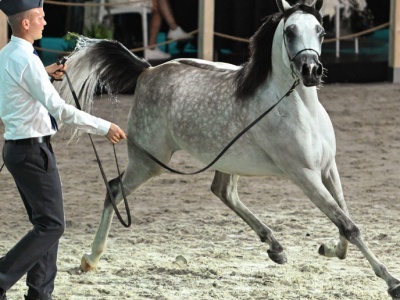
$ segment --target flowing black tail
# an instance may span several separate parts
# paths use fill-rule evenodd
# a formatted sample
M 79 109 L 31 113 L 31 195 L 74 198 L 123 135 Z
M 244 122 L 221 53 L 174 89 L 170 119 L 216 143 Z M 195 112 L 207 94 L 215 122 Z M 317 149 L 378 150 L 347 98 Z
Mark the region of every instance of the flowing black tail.
M 67 62 L 68 68 L 68 73 L 82 106 L 83 111 L 91 112 L 93 97 L 99 86 L 106 89 L 108 93 L 134 93 L 138 77 L 143 71 L 151 66 L 148 62 L 143 59 L 138 57 L 117 41 L 92 39 L 84 37 L 79 37 L 75 50 L 68 58 Z M 62 98 L 69 104 L 75 103 L 65 79 L 63 81 L 55 83 L 55 87 L 59 92 Z

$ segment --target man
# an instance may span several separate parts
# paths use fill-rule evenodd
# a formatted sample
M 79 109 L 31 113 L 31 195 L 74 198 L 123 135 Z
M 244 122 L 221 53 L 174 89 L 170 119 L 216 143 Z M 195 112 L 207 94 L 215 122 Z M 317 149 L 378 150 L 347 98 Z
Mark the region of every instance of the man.
M 56 263 L 59 239 L 62 235 L 65 227 L 61 183 L 50 140 L 51 135 L 56 133 L 56 120 L 95 134 L 105 135 L 112 143 L 117 143 L 126 137 L 125 133 L 116 125 L 83 112 L 66 103 L 60 97 L 49 80 L 49 75 L 59 79 L 63 76 L 60 70 L 64 70 L 66 66 L 51 65 L 45 69 L 33 47 L 33 42 L 41 38 L 46 22 L 44 18 L 43 0 L 0 0 L 0 8 L 7 16 L 13 34 L 10 41 L 0 52 L 0 117 L 5 125 L 3 159 L 14 179 L 33 227 L 13 248 L 0 259 L 0 300 L 6 300 L 6 291 L 11 287 L 23 276 L 27 273 L 28 292 L 24 299 L 35 300 L 51 300 L 57 269 Z

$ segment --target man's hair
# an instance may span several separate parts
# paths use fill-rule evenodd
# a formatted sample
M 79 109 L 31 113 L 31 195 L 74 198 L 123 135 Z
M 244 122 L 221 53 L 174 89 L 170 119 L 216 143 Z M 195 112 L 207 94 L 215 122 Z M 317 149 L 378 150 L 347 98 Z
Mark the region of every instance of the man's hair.
M 29 11 L 23 11 L 25 12 L 18 13 L 14 15 L 8 17 L 8 22 L 11 28 L 12 32 L 19 32 L 21 29 L 21 23 L 23 19 L 30 19 L 30 15 Z

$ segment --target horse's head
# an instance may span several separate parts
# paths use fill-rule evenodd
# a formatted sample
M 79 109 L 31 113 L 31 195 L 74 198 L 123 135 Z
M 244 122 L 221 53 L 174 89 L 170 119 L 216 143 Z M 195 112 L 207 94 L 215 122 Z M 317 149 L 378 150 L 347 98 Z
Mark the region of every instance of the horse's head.
M 323 73 L 323 67 L 319 59 L 321 52 L 321 46 L 325 32 L 321 24 L 322 18 L 319 12 L 323 4 L 323 0 L 316 0 L 313 5 L 306 5 L 304 0 L 299 2 L 303 3 L 292 6 L 285 0 L 277 0 L 278 7 L 284 15 L 283 39 L 285 47 L 294 75 L 300 79 L 305 86 L 315 86 L 320 84 Z

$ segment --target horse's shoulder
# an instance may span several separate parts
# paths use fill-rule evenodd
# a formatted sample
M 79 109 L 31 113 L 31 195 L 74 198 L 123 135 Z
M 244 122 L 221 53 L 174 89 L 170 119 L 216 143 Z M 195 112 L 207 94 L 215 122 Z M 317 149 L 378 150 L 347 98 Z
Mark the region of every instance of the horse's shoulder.
M 199 59 L 190 59 L 185 58 L 181 59 L 176 59 L 170 62 L 175 63 L 177 63 L 181 65 L 184 65 L 193 67 L 207 70 L 212 71 L 218 71 L 222 72 L 229 71 L 236 71 L 240 68 L 237 66 L 232 64 L 220 62 L 213 62 L 205 60 Z

